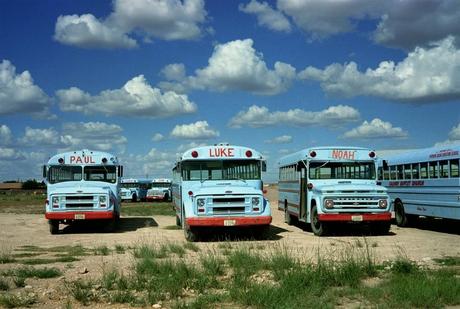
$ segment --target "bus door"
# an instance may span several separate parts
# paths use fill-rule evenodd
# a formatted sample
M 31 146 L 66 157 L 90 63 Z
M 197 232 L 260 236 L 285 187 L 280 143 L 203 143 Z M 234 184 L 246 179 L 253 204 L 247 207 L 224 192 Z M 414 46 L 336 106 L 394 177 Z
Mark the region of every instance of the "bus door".
M 307 188 L 306 171 L 305 166 L 301 166 L 300 169 L 300 208 L 299 219 L 303 219 L 306 220 L 307 210 L 306 212 L 307 206 Z

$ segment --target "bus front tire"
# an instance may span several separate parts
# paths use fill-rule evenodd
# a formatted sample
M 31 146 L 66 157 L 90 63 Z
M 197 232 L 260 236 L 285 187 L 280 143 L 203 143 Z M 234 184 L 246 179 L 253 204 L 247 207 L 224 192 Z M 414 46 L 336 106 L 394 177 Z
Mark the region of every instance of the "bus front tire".
M 132 202 L 137 202 L 137 196 L 138 195 L 134 194 L 132 196 Z
M 181 226 L 181 222 L 179 216 L 176 215 L 176 226 Z
M 50 233 L 54 235 L 54 234 L 58 234 L 59 232 L 59 221 L 57 220 L 49 220 L 49 227 Z
M 310 224 L 311 226 L 312 232 L 317 236 L 323 236 L 327 234 L 327 225 L 325 222 L 321 222 L 319 219 L 318 214 L 317 207 L 318 206 L 314 205 L 311 210 Z
M 292 216 L 293 215 L 289 214 L 287 207 L 287 203 L 285 203 L 285 211 L 284 222 L 289 225 L 293 225 L 294 221 Z
M 401 227 L 405 227 L 409 225 L 409 216 L 405 214 L 404 206 L 402 202 L 398 200 L 398 201 L 395 202 L 395 219 L 397 226 Z
M 194 230 L 190 227 L 184 227 L 184 230 L 183 228 L 185 239 L 189 242 L 194 242 L 198 239 L 196 231 Z

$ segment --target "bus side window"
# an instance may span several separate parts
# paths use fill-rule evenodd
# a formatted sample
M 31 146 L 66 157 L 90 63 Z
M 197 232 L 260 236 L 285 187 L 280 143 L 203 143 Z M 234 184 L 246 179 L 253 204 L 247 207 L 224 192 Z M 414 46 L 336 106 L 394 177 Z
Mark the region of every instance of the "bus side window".
M 422 163 L 420 163 L 420 178 L 423 179 L 427 179 L 428 177 L 428 163 L 426 162 Z
M 446 159 L 445 161 L 441 161 L 439 162 L 439 166 L 440 178 L 448 178 L 449 176 L 448 166 L 448 162 Z
M 404 179 L 403 176 L 403 165 L 398 165 L 397 168 L 397 179 L 401 180 Z
M 378 178 L 379 180 L 383 180 L 383 169 L 384 168 L 380 167 L 378 169 Z
M 419 171 L 419 165 L 418 163 L 414 163 L 413 165 L 412 163 L 412 178 L 414 179 L 418 179 L 420 178 Z
M 453 178 L 458 178 L 459 176 L 459 159 L 453 159 L 451 160 L 450 161 L 450 177 Z
M 387 165 L 387 169 L 386 167 L 383 172 L 383 176 L 384 180 L 388 180 L 390 179 L 390 175 L 389 168 Z
M 411 173 L 412 172 L 411 165 L 409 164 L 405 164 L 404 167 L 404 179 L 410 179 L 412 178 Z
M 429 177 L 432 178 L 438 178 L 438 162 L 436 161 L 432 162 L 429 162 Z
M 390 166 L 390 179 L 392 180 L 396 180 L 397 178 L 396 166 Z

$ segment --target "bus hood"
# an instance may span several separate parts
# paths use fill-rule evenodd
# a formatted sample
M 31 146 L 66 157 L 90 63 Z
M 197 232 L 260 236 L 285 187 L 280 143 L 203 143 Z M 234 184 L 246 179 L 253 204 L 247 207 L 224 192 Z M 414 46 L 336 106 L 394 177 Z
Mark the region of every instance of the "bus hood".
M 59 186 L 55 185 L 50 193 L 53 194 L 106 194 L 111 192 L 111 188 L 106 184 L 101 182 L 101 185 L 93 183 L 91 186 L 86 185 L 71 183 L 67 183 L 59 184 Z
M 215 195 L 262 195 L 262 191 L 253 187 L 247 185 L 243 186 L 232 185 L 228 185 L 210 186 L 205 186 L 194 188 L 193 193 L 194 196 L 200 196 L 206 195 L 204 196 Z
M 385 187 L 374 184 L 316 184 L 313 189 L 314 191 L 318 191 L 322 193 L 366 193 L 362 191 L 367 191 L 370 193 L 375 193 L 379 190 L 379 193 L 385 193 L 388 191 Z

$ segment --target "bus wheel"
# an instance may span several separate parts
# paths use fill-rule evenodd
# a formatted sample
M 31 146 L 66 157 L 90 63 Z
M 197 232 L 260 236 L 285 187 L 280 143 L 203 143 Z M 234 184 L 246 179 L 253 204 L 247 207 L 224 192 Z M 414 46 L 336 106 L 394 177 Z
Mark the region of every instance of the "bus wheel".
M 318 216 L 317 207 L 318 206 L 314 205 L 311 210 L 311 217 L 310 219 L 311 223 L 311 228 L 314 235 L 321 236 L 325 235 L 327 232 L 327 227 L 326 223 L 320 221 Z
M 169 194 L 166 193 L 164 196 L 163 200 L 164 202 L 168 202 L 169 200 Z
M 403 203 L 402 202 L 398 200 L 399 201 L 395 201 L 395 207 L 394 205 L 395 213 L 395 219 L 397 226 L 402 227 L 408 226 L 409 221 L 404 209 Z
M 176 226 L 181 226 L 181 222 L 179 216 L 176 215 Z
M 49 225 L 49 229 L 51 234 L 58 234 L 59 230 L 59 221 L 57 220 L 50 220 L 48 221 Z
M 293 220 L 292 215 L 289 214 L 287 206 L 287 203 L 285 203 L 285 207 L 284 211 L 285 209 L 284 218 L 284 222 L 289 225 L 293 225 Z
M 115 218 L 109 220 L 107 220 L 109 221 L 105 224 L 104 229 L 106 232 L 115 232 L 117 228 L 118 222 L 119 221 Z
M 137 196 L 138 195 L 134 194 L 132 196 L 132 202 L 137 202 Z
M 190 227 L 186 227 L 182 230 L 184 230 L 184 235 L 186 240 L 190 242 L 194 242 L 198 240 L 196 231 L 192 230 L 192 228 Z

